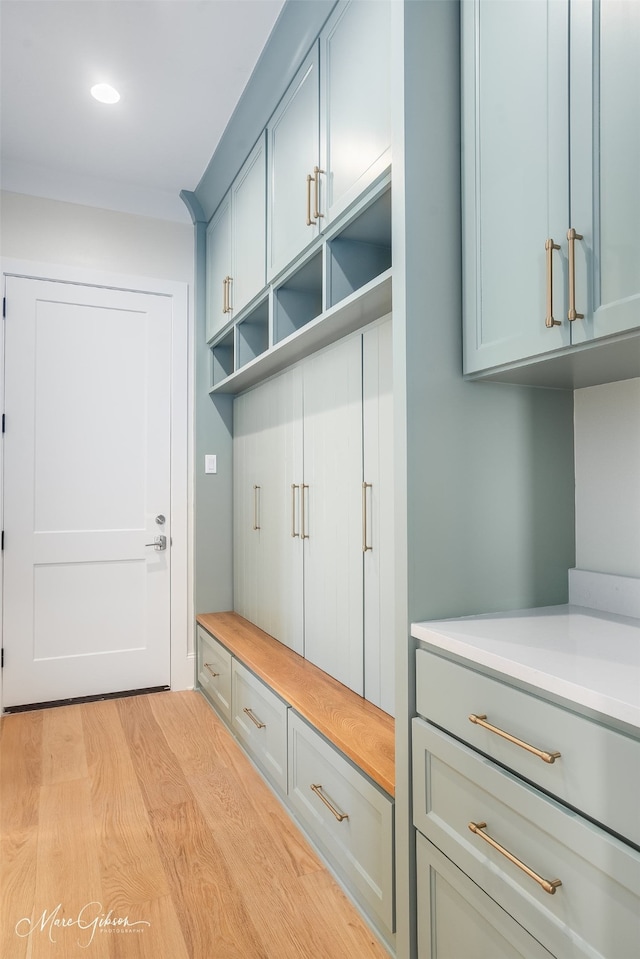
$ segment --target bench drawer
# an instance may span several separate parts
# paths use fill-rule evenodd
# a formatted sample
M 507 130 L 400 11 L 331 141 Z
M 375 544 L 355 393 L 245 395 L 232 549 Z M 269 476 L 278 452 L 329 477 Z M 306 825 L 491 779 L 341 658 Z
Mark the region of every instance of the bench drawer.
M 613 831 L 635 843 L 640 843 L 640 741 L 569 710 L 425 650 L 417 650 L 417 711 L 424 717 Z M 557 752 L 561 755 L 550 764 L 520 746 L 468 719 L 470 715 L 487 717 L 484 721 L 520 740 L 550 754 Z
M 232 665 L 232 728 L 256 761 L 272 782 L 280 788 L 284 794 L 287 790 L 287 718 L 288 706 L 260 680 L 234 658 Z
M 312 729 L 292 709 L 289 720 L 289 802 L 308 831 L 371 914 L 379 919 L 387 931 L 394 932 L 393 891 L 393 801 L 359 771 L 340 753 Z
M 227 721 L 231 722 L 231 666 L 232 658 L 231 653 L 214 638 L 199 626 L 197 628 L 198 682 L 214 706 Z
M 556 956 L 611 959 L 636 956 L 640 947 L 640 853 L 422 720 L 413 720 L 414 825 L 538 940 Z M 548 884 L 547 888 L 504 854 L 506 850 Z M 486 835 L 502 847 L 502 851 L 486 841 Z M 469 823 L 480 824 L 477 831 L 470 830 Z

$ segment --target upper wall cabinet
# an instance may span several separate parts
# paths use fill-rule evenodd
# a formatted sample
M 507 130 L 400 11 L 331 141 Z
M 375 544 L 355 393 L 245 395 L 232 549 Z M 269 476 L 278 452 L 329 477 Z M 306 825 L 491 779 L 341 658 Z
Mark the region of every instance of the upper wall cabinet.
M 616 0 L 604 3 L 573 0 L 465 0 L 462 6 L 464 276 L 464 372 L 471 375 L 489 370 L 495 378 L 544 385 L 576 387 L 640 374 L 640 345 L 606 341 L 604 352 L 587 350 L 583 346 L 640 328 L 640 235 L 636 227 L 640 213 L 640 80 L 637 52 L 640 42 L 640 5 Z
M 225 198 L 208 226 L 206 239 L 207 259 L 206 285 L 207 339 L 212 339 L 265 285 L 266 206 L 266 161 L 265 138 L 263 134 L 238 174 Z
M 268 124 L 269 167 L 267 276 L 271 279 L 284 269 L 304 248 L 360 195 L 390 164 L 390 7 L 387 1 L 371 3 L 366 0 L 350 0 L 338 5 Z

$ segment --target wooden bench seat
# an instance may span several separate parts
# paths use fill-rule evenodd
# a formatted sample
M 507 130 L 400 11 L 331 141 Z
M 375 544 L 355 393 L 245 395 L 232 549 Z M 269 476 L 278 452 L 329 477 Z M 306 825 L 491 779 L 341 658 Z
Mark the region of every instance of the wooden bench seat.
M 214 637 L 372 779 L 391 796 L 395 795 L 394 719 L 390 716 L 236 613 L 222 612 L 197 615 L 197 623 Z

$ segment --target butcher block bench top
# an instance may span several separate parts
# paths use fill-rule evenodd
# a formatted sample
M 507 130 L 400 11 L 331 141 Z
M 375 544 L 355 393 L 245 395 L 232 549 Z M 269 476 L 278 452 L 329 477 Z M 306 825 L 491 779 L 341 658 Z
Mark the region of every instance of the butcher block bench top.
M 313 726 L 391 796 L 395 794 L 394 723 L 393 718 L 233 611 L 197 615 L 197 623 L 215 638 Z

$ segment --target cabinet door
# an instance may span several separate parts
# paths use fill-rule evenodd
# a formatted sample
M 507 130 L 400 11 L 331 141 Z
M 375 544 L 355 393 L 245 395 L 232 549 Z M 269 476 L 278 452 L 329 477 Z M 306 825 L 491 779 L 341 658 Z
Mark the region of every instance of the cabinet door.
M 231 190 L 232 198 L 232 280 L 229 299 L 233 313 L 237 313 L 264 287 L 266 278 L 266 160 L 265 137 L 263 133 L 235 180 Z
M 584 238 L 576 241 L 576 310 L 585 316 L 572 322 L 572 341 L 576 343 L 640 327 L 640 73 L 640 5 L 626 0 L 607 0 L 607 2 L 571 3 L 571 226 Z
M 301 655 L 304 650 L 303 583 L 303 553 L 300 510 L 303 469 L 302 369 L 296 367 L 266 383 L 260 390 L 263 409 L 268 411 L 266 429 L 263 436 L 263 474 L 261 494 L 261 588 L 258 626 Z
M 229 193 L 222 202 L 207 228 L 206 235 L 206 337 L 209 341 L 230 320 L 230 314 L 226 310 L 225 280 L 231 273 L 231 194 Z
M 417 837 L 417 875 L 418 959 L 517 959 L 551 959 L 551 954 L 544 948 L 432 844 L 418 832 Z
M 274 114 L 267 128 L 269 176 L 268 197 L 267 272 L 269 281 L 289 263 L 319 232 L 318 221 L 313 218 L 310 226 L 307 222 L 308 199 L 314 214 L 315 191 L 313 182 L 308 183 L 307 176 L 313 176 L 315 167 L 319 166 L 319 86 L 318 47 L 316 43 L 302 66 Z
M 267 442 L 270 408 L 265 399 L 264 388 L 260 387 L 237 398 L 234 403 L 233 479 L 234 541 L 234 610 L 257 625 L 261 626 L 262 595 L 264 596 L 262 535 L 263 504 Z
M 565 299 L 566 239 L 568 211 L 568 0 L 478 0 L 462 4 L 464 304 L 465 373 L 473 372 L 551 351 L 571 344 Z M 563 250 L 553 251 L 553 317 L 561 325 L 546 327 L 547 260 L 544 243 L 551 237 Z
M 390 714 L 394 715 L 394 586 L 395 568 L 394 564 L 393 423 L 392 356 L 392 322 L 391 317 L 363 334 L 363 448 L 364 480 L 363 491 L 364 625 L 364 696 Z
M 321 166 L 324 173 L 321 177 L 320 208 L 325 214 L 324 226 L 349 205 L 390 164 L 391 142 L 390 22 L 390 3 L 385 0 L 373 3 L 362 0 L 352 0 L 338 8 L 321 34 Z
M 304 502 L 305 566 L 304 589 L 305 615 L 305 657 L 362 696 L 363 692 L 363 599 L 362 504 L 362 368 L 361 337 L 354 336 L 310 358 L 304 368 Z

